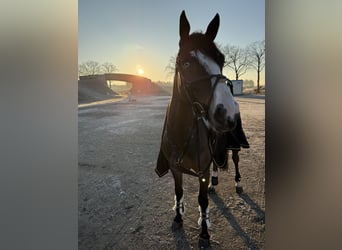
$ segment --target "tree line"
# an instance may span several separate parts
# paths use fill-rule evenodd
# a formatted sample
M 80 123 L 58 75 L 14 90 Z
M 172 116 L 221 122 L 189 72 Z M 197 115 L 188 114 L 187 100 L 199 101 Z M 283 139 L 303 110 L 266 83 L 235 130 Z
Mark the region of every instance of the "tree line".
M 78 65 L 78 70 L 79 76 L 92 75 L 108 73 L 113 73 L 118 71 L 118 69 L 113 63 L 107 62 L 100 64 L 101 63 L 94 61 L 90 60 L 86 62 L 84 62 Z
M 245 74 L 250 68 L 256 71 L 257 77 L 257 93 L 260 89 L 260 73 L 264 70 L 265 64 L 265 40 L 257 41 L 250 44 L 243 48 L 243 47 L 228 44 L 224 46 L 218 45 L 219 48 L 225 56 L 224 68 L 233 71 L 236 80 L 239 80 L 241 76 Z M 100 74 L 109 73 L 113 73 L 118 71 L 118 69 L 113 63 L 107 62 L 101 64 L 95 61 L 90 60 L 79 64 L 78 68 L 79 76 Z M 168 76 L 173 75 L 175 71 L 176 59 L 176 54 L 175 56 L 171 56 L 165 70 Z
M 233 72 L 237 81 L 243 75 L 250 69 L 255 69 L 257 76 L 257 93 L 260 89 L 260 73 L 264 70 L 265 64 L 265 40 L 261 41 L 257 41 L 250 44 L 244 48 L 242 47 L 228 44 L 224 46 L 219 45 L 218 47 L 225 56 L 224 68 L 227 68 Z M 165 70 L 169 76 L 174 74 L 175 70 L 176 60 L 176 56 L 171 56 Z

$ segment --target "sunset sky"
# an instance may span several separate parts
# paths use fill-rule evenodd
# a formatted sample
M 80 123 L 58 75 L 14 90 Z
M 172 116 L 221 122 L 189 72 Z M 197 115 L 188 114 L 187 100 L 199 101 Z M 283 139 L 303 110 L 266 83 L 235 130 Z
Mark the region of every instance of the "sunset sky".
M 207 0 L 168 1 L 156 0 L 102 0 L 98 1 L 88 0 L 79 0 L 78 5 L 78 31 L 79 43 L 78 58 L 80 63 L 92 60 L 102 63 L 111 62 L 123 73 L 137 74 L 140 68 L 140 73 L 154 81 L 170 81 L 166 73 L 165 68 L 169 61 L 170 57 L 175 55 L 178 51 L 179 31 L 179 18 L 181 11 L 184 9 L 191 26 L 191 31 L 205 31 L 209 23 L 216 13 L 220 13 L 220 27 L 215 42 L 223 46 L 229 44 L 244 47 L 252 42 L 265 39 L 265 0 L 241 0 L 237 1 Z M 254 70 L 242 76 L 242 78 L 256 81 L 256 74 Z M 234 79 L 233 72 L 225 69 L 224 72 L 229 78 Z M 262 75 L 261 84 L 264 84 L 264 75 Z

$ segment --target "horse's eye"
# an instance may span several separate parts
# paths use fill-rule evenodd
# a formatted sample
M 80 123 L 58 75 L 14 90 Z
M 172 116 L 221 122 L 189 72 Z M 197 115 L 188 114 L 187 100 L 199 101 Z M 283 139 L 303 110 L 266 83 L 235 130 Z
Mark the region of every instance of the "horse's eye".
M 187 69 L 186 68 L 190 67 L 190 62 L 186 61 L 182 63 L 182 64 L 183 69 Z

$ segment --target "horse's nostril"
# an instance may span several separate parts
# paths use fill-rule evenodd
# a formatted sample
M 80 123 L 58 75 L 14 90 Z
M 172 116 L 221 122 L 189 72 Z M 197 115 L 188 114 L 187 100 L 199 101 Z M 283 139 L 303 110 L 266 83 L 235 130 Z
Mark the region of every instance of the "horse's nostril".
M 224 107 L 224 105 L 223 104 L 219 104 L 215 107 L 218 109 L 223 109 Z
M 229 118 L 227 120 L 227 126 L 232 129 L 235 128 L 236 124 L 235 120 L 233 120 Z
M 223 105 L 224 104 L 219 104 L 216 106 L 215 115 L 215 119 L 220 120 L 224 120 L 224 118 L 226 114 L 227 111 L 226 110 Z
M 230 117 L 227 118 L 227 111 L 224 106 L 223 104 L 218 104 L 216 107 L 215 113 L 214 114 L 214 118 L 218 125 L 219 126 L 223 128 L 221 129 L 231 130 L 235 128 L 236 124 L 236 120 Z

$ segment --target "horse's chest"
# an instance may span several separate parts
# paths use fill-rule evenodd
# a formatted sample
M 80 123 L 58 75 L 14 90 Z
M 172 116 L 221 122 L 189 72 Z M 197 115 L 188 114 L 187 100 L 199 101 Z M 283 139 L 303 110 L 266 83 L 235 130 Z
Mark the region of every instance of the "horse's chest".
M 165 131 L 163 138 L 163 151 L 171 166 L 180 166 L 184 168 L 191 168 L 197 172 L 200 164 L 207 163 L 211 161 L 210 151 L 208 145 L 208 137 L 206 131 L 199 130 L 202 133 L 195 133 L 198 131 L 192 131 L 188 134 L 180 138 Z

